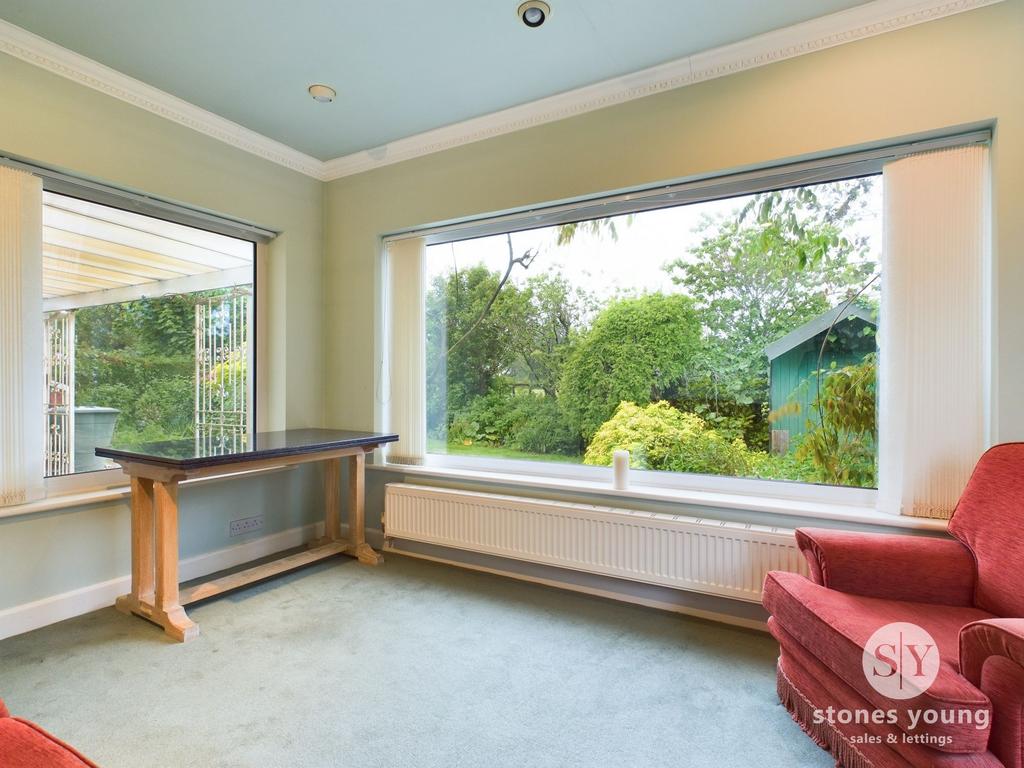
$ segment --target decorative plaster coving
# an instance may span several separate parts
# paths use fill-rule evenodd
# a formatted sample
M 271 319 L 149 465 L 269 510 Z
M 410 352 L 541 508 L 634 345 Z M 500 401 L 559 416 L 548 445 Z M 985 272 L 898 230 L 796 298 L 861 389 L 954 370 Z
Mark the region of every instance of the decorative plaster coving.
M 0 52 L 6 53 L 280 165 L 324 181 L 336 179 L 508 133 L 553 122 L 644 97 L 736 73 L 993 4 L 1004 0 L 874 0 L 865 4 L 709 50 L 630 74 L 411 136 L 380 146 L 340 157 L 324 162 L 44 39 L 0 19 Z
M 592 111 L 762 66 L 997 3 L 1003 0 L 874 0 L 863 5 L 722 46 L 640 71 L 490 114 L 394 141 L 388 144 L 330 160 L 325 163 L 325 179 L 331 180 L 512 132 L 572 117 Z

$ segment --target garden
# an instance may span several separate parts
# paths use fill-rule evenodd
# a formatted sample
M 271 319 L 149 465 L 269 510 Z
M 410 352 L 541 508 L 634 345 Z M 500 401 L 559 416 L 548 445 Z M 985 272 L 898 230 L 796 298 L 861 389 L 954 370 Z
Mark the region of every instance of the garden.
M 234 294 L 232 289 L 214 290 L 87 307 L 77 310 L 75 320 L 75 397 L 77 405 L 110 407 L 119 410 L 113 438 L 113 445 L 126 445 L 190 437 L 195 434 L 197 375 L 196 352 L 196 309 L 198 305 Z M 245 364 L 230 358 L 210 368 L 209 377 L 215 381 L 231 375 L 244 382 L 245 370 L 233 372 L 228 367 Z

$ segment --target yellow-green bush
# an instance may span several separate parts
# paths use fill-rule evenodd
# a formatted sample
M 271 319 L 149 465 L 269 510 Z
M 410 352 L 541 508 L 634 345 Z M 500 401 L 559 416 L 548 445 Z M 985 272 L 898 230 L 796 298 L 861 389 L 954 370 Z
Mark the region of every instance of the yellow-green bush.
M 679 411 L 663 400 L 643 406 L 630 402 L 620 403 L 613 416 L 598 428 L 586 452 L 584 463 L 592 465 L 611 465 L 613 451 L 621 449 L 630 450 L 632 467 L 643 469 L 710 474 L 747 475 L 755 458 L 740 438 L 729 441 L 712 429 L 696 414 Z

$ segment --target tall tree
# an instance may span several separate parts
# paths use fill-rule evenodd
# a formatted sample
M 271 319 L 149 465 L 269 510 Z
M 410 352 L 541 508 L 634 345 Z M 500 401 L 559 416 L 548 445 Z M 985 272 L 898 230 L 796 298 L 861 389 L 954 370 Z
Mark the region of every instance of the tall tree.
M 687 373 L 687 396 L 717 406 L 722 400 L 756 407 L 767 399 L 767 363 L 764 347 L 857 291 L 876 269 L 869 256 L 867 238 L 850 227 L 863 213 L 865 193 L 871 189 L 871 179 L 767 193 L 756 196 L 732 218 L 706 219 L 701 227 L 702 240 L 688 255 L 665 265 L 673 280 L 694 298 L 703 326 L 704 350 Z
M 518 361 L 533 384 L 554 395 L 566 351 L 561 345 L 570 340 L 572 324 L 579 321 L 589 299 L 582 292 L 573 290 L 564 279 L 541 276 L 520 289 L 512 278 L 520 270 L 528 270 L 540 253 L 534 250 L 515 251 L 512 234 L 506 232 L 507 262 L 501 273 L 490 272 L 482 263 L 461 271 L 456 269 L 433 280 L 426 301 L 427 369 L 427 428 L 436 435 L 444 431 L 448 414 L 463 408 L 475 397 L 488 393 L 500 373 L 510 373 Z M 611 219 L 599 219 L 554 227 L 555 246 L 567 245 L 582 234 L 617 239 L 616 222 Z
M 428 425 L 435 433 L 445 427 L 446 411 L 454 412 L 464 407 L 474 398 L 490 391 L 497 377 L 509 371 L 515 356 L 507 331 L 508 316 L 519 301 L 519 290 L 513 283 L 499 288 L 501 276 L 481 264 L 468 269 L 437 276 L 432 283 L 426 300 Z
M 530 278 L 519 292 L 515 315 L 509 318 L 508 328 L 510 343 L 532 387 L 542 389 L 547 397 L 556 397 L 564 366 L 589 315 L 597 302 L 588 292 L 574 286 L 560 273 L 547 273 Z
M 560 274 L 543 274 L 532 277 L 523 285 L 510 284 L 495 292 L 501 276 L 478 265 L 467 270 L 435 278 L 427 297 L 427 354 L 431 364 L 428 370 L 428 424 L 435 435 L 441 432 L 448 412 L 454 413 L 466 407 L 475 398 L 494 390 L 501 378 L 512 379 L 543 390 L 547 396 L 555 397 L 565 361 L 577 337 L 585 318 L 593 308 L 593 297 L 574 287 Z M 449 345 L 446 340 L 454 336 L 464 340 L 458 345 Z M 494 297 L 486 313 L 481 312 Z
M 599 313 L 589 331 L 582 336 L 566 363 L 561 386 L 561 403 L 581 434 L 588 440 L 624 400 L 641 405 L 661 400 L 682 378 L 700 345 L 700 325 L 693 301 L 687 296 L 652 293 L 640 297 L 614 300 Z

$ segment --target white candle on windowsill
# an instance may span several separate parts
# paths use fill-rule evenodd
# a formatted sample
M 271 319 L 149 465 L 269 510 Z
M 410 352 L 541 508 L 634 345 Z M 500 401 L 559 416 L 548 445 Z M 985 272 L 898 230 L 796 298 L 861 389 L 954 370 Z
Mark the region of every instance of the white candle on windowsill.
M 626 490 L 628 487 L 629 463 L 630 453 L 626 450 L 616 450 L 613 454 L 613 488 L 617 490 Z

